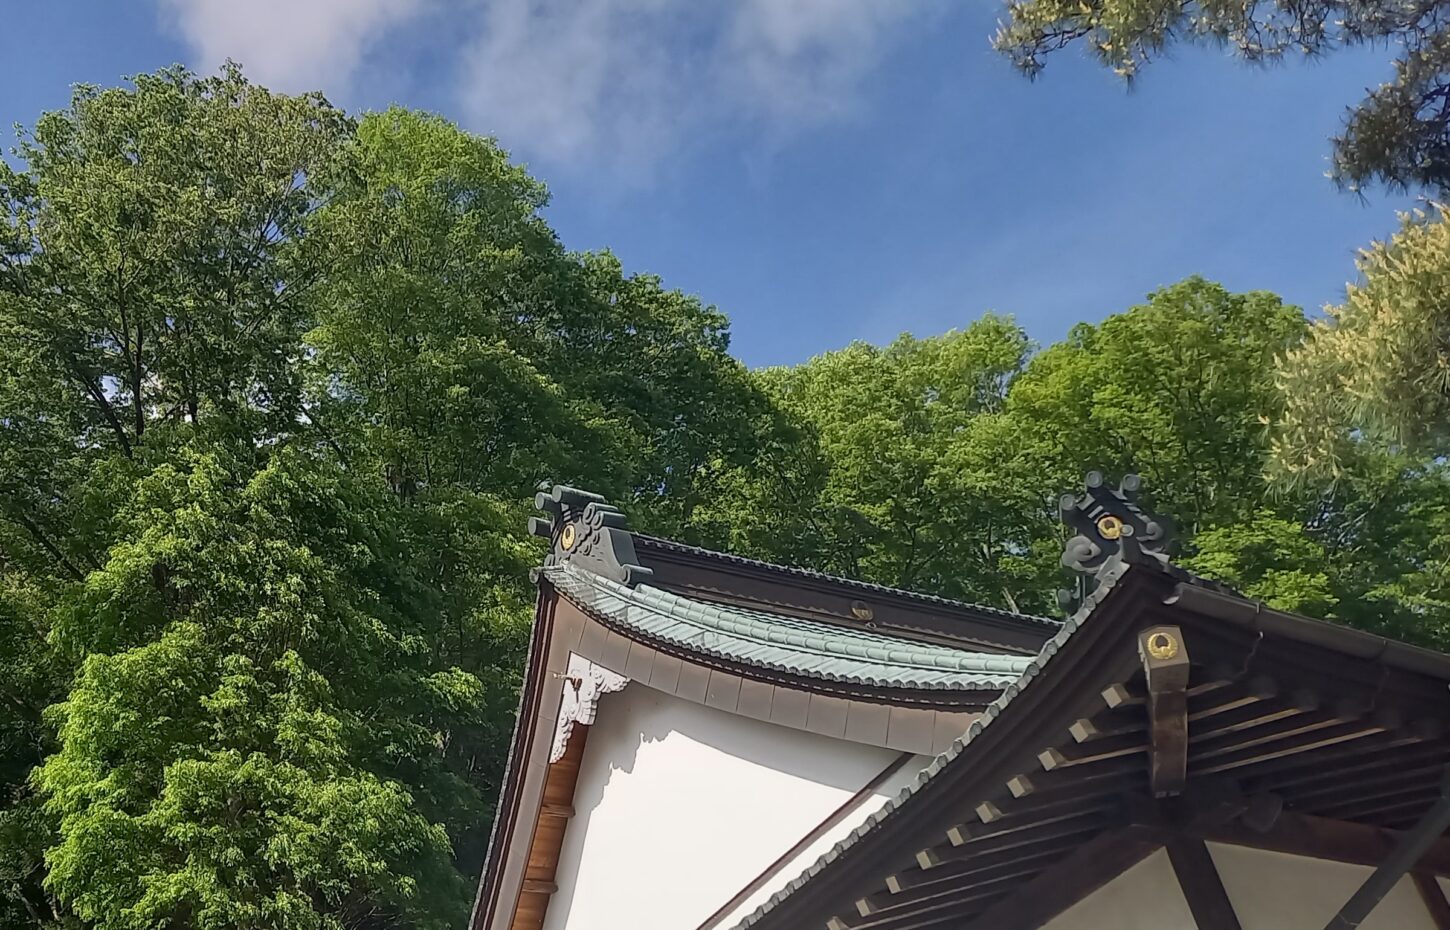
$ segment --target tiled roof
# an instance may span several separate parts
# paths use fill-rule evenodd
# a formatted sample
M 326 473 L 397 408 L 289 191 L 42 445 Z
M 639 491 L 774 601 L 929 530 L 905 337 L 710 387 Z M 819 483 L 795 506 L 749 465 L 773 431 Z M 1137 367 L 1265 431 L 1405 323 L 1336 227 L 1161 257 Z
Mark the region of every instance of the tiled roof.
M 1033 662 L 1029 657 L 981 652 L 948 645 L 917 641 L 865 628 L 856 628 L 733 606 L 703 603 L 643 583 L 631 588 L 583 568 L 566 563 L 546 567 L 543 575 L 565 596 L 585 610 L 655 641 L 705 655 L 769 670 L 834 682 L 893 688 L 948 691 L 999 690 L 1018 680 Z
M 1032 681 L 1037 678 L 1114 586 L 1122 572 L 1105 579 L 1062 626 L 1061 630 L 1045 644 L 1037 657 L 1025 662 L 1022 674 L 993 701 L 963 735 L 927 766 L 912 783 L 870 815 L 865 821 L 751 913 L 735 924 L 732 930 L 747 930 L 860 841 L 912 799 L 921 789 L 953 763 Z
M 804 568 L 782 565 L 725 552 L 697 547 L 671 540 L 635 533 L 634 538 L 637 545 L 645 548 L 685 554 L 733 565 L 762 568 L 800 578 L 824 583 L 836 588 L 843 588 L 867 594 L 882 594 L 930 605 L 971 612 L 1023 624 L 1034 625 L 1049 631 L 1054 630 L 1061 625 L 1061 620 L 1017 612 L 863 581 Z

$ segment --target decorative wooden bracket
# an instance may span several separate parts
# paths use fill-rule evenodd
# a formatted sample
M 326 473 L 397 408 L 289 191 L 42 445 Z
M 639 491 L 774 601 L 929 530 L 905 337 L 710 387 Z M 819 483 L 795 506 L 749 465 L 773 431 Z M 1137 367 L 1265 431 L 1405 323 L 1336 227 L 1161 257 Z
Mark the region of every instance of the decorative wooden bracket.
M 1140 632 L 1138 645 L 1147 683 L 1150 742 L 1149 767 L 1151 789 L 1156 798 L 1181 794 L 1187 780 L 1188 721 L 1186 695 L 1190 671 L 1190 661 L 1180 628 L 1173 626 L 1158 626 Z

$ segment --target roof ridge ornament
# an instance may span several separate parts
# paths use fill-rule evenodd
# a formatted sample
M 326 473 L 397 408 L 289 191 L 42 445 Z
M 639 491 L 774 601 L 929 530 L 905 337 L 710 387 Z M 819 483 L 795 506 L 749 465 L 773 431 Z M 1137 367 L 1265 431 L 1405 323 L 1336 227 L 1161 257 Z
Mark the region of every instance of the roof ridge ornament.
M 1126 563 L 1151 561 L 1166 566 L 1168 562 L 1169 531 L 1166 521 L 1145 513 L 1138 504 L 1138 495 L 1142 485 L 1141 478 L 1135 474 L 1125 475 L 1116 490 L 1106 486 L 1102 472 L 1092 471 L 1085 476 L 1083 494 L 1063 494 L 1059 506 L 1063 521 L 1078 532 L 1065 545 L 1060 564 L 1079 574 L 1074 590 L 1059 590 L 1059 605 L 1070 612 L 1092 593 L 1104 579 L 1118 573 Z
M 631 587 L 649 578 L 654 572 L 639 563 L 626 515 L 599 495 L 556 483 L 549 491 L 539 491 L 534 505 L 546 515 L 529 519 L 529 533 L 551 540 L 551 550 L 543 566 L 572 564 Z

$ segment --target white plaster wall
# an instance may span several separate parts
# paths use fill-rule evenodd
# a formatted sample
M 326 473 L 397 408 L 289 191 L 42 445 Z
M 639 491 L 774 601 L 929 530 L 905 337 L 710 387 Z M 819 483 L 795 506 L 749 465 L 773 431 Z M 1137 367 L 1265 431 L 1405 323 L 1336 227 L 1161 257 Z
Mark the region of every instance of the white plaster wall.
M 1367 867 L 1222 844 L 1209 844 L 1209 849 L 1243 930 L 1321 930 L 1374 870 Z M 1391 890 L 1360 926 L 1361 930 L 1436 930 L 1411 879 L 1404 878 Z
M 917 755 L 902 760 L 899 767 L 869 794 L 862 798 L 848 811 L 842 811 L 838 821 L 810 844 L 779 866 L 772 876 L 738 906 L 711 924 L 709 928 L 729 928 L 762 904 L 772 895 L 802 873 L 832 847 L 859 826 L 872 814 L 907 787 L 932 760 L 931 756 Z
M 1042 930 L 1198 930 L 1165 851 L 1160 849 L 1059 915 L 1044 926 Z
M 545 930 L 692 930 L 900 756 L 895 751 L 823 737 L 718 711 L 633 683 L 622 692 L 602 698 L 597 722 L 590 730 L 575 794 L 575 813 L 565 837 Z

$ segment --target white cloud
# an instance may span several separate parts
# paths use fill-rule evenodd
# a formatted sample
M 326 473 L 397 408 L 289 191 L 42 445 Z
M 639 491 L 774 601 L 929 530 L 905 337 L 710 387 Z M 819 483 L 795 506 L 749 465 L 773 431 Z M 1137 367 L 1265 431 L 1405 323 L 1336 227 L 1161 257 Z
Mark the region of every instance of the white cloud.
M 420 10 L 424 0 L 159 0 L 163 15 L 192 47 L 204 68 L 213 68 L 230 58 L 242 63 L 250 77 L 275 89 L 293 92 L 309 90 L 340 91 L 348 86 L 370 46 L 390 27 L 406 21 Z
M 936 0 L 436 0 L 159 0 L 208 68 L 228 57 L 241 61 L 256 80 L 288 90 L 318 87 L 335 94 L 345 91 L 366 57 L 403 71 L 420 66 L 417 60 L 388 61 L 417 55 L 417 37 L 392 49 L 379 40 L 431 10 L 425 23 L 441 31 L 423 52 L 445 60 L 428 62 L 430 74 L 452 74 L 454 112 L 472 129 L 496 135 L 507 147 L 554 165 L 640 171 L 696 142 L 734 144 L 761 136 L 775 141 L 850 116 L 858 108 L 864 80 L 879 64 L 903 25 L 939 8 Z

